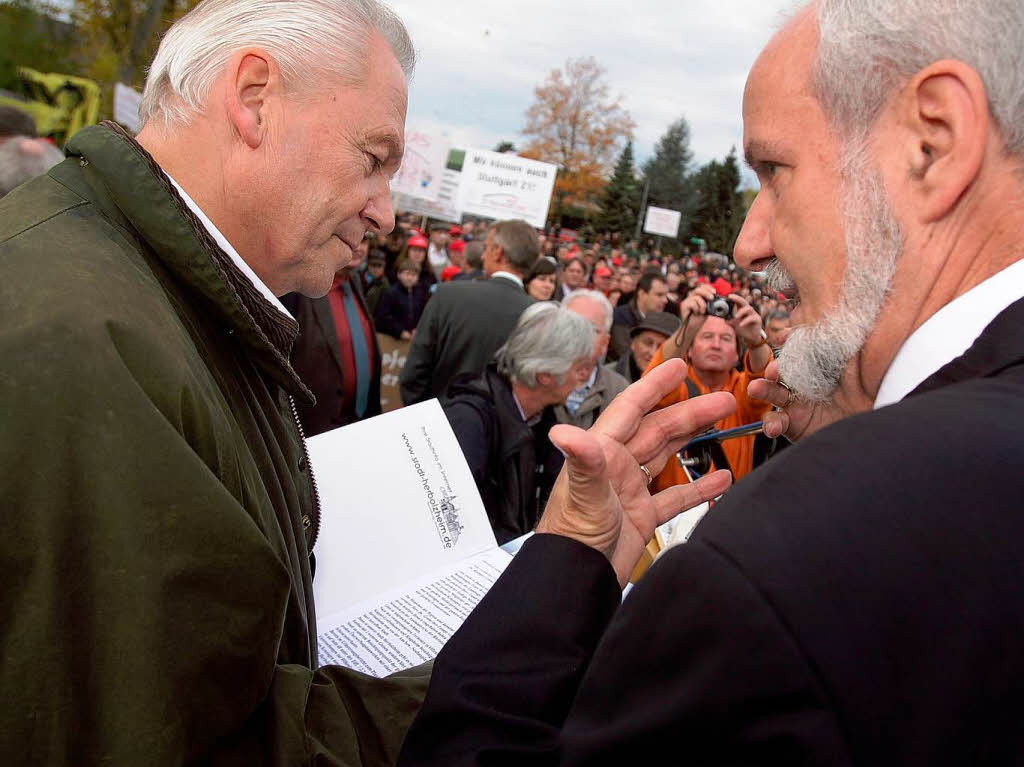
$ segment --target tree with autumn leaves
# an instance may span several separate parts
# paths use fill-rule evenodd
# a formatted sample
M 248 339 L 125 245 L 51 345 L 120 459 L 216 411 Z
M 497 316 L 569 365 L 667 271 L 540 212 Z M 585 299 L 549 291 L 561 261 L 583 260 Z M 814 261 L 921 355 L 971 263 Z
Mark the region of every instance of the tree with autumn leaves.
M 564 67 L 552 70 L 544 82 L 535 88 L 534 102 L 526 112 L 527 121 L 522 133 L 529 140 L 521 155 L 556 165 L 559 169 L 555 184 L 552 214 L 556 220 L 565 212 L 576 210 L 578 215 L 591 215 L 597 210 L 602 192 L 620 149 L 631 137 L 635 124 L 618 99 L 612 97 L 603 68 L 592 56 L 568 60 Z

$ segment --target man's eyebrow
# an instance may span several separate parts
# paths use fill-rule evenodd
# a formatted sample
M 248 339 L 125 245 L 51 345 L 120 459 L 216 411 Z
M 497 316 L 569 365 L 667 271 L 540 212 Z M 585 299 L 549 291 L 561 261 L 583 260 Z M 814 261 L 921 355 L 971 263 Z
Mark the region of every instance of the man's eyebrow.
M 756 172 L 765 157 L 777 156 L 780 151 L 779 145 L 775 142 L 753 139 L 744 144 L 744 160 L 748 167 Z
M 369 143 L 377 145 L 384 145 L 387 149 L 390 155 L 389 159 L 400 159 L 404 153 L 404 148 L 402 140 L 392 132 L 389 131 L 377 134 L 374 134 L 369 137 Z

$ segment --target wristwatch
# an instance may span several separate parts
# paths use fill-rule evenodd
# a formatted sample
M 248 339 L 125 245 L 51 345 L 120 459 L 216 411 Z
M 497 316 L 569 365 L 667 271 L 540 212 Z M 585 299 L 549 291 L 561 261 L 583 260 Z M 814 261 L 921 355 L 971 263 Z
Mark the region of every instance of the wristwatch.
M 760 331 L 761 339 L 757 343 L 748 345 L 748 349 L 755 349 L 760 347 L 767 343 L 767 335 L 763 327 Z

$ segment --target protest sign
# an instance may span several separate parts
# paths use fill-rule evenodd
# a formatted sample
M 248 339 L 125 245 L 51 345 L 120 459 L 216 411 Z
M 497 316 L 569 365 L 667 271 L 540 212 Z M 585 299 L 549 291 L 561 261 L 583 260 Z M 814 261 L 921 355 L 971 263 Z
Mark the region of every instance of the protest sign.
M 494 219 L 524 219 L 535 227 L 541 228 L 545 226 L 557 170 L 556 166 L 508 154 L 503 154 L 482 150 L 467 150 L 458 191 L 457 208 L 463 213 L 483 216 Z
M 416 130 L 407 130 L 405 137 L 405 151 L 401 167 L 390 183 L 392 191 L 413 196 L 428 202 L 437 202 L 440 191 L 449 149 L 447 141 L 439 136 Z
M 381 333 L 377 333 L 377 340 L 382 355 L 380 395 L 382 412 L 388 412 L 402 407 L 399 385 L 399 376 L 407 358 L 411 345 L 410 341 L 396 339 L 391 336 Z
M 465 150 L 452 149 L 447 152 L 447 158 L 437 191 L 437 198 L 432 201 L 416 195 L 403 193 L 393 188 L 394 195 L 393 206 L 398 211 L 412 213 L 434 219 L 457 223 L 461 222 L 461 212 L 457 206 L 457 196 L 462 174 L 462 162 L 465 155 Z
M 119 82 L 114 85 L 114 119 L 132 133 L 136 133 L 140 130 L 139 113 L 139 108 L 143 94 L 132 88 Z
M 681 213 L 674 210 L 648 206 L 644 226 L 644 232 L 675 238 L 678 234 L 681 218 Z

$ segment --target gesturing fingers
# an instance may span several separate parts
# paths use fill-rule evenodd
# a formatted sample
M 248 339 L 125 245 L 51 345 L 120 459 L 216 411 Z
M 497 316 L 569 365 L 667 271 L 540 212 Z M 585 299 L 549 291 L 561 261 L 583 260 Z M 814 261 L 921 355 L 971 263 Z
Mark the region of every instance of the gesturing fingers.
M 662 454 L 668 445 L 684 443 L 694 436 L 728 416 L 735 410 L 736 402 L 733 396 L 726 392 L 716 392 L 691 399 L 659 410 L 646 416 L 625 446 L 638 462 L 647 463 L 659 458 L 663 458 Z M 655 467 L 648 466 L 653 472 Z
M 682 382 L 686 374 L 686 365 L 679 358 L 666 361 L 626 389 L 614 399 L 591 428 L 624 445 L 638 430 L 644 417 L 668 394 L 677 388 Z
M 663 524 L 681 512 L 717 497 L 726 491 L 732 483 L 732 477 L 729 471 L 720 470 L 707 475 L 691 483 L 672 486 L 653 496 L 657 525 Z

